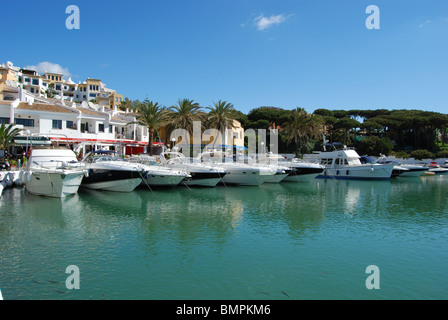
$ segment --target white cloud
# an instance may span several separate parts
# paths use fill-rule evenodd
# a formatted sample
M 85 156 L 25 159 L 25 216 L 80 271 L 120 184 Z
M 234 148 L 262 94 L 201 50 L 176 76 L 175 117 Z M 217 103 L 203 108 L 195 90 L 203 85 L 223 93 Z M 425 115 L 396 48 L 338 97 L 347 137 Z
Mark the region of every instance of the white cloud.
M 427 24 L 431 23 L 431 20 L 427 20 L 426 22 L 419 25 L 419 28 L 422 28 Z
M 63 67 L 58 64 L 53 63 L 49 62 L 40 62 L 39 64 L 35 65 L 26 66 L 25 69 L 35 70 L 36 71 L 41 74 L 44 74 L 45 72 L 54 73 L 58 73 L 63 74 L 65 78 L 71 77 L 71 74 L 68 69 Z
M 279 15 L 271 15 L 270 17 L 266 17 L 262 15 L 257 16 L 254 20 L 255 25 L 256 25 L 258 30 L 261 31 L 266 29 L 274 25 L 277 25 L 282 23 L 286 21 L 291 15 L 287 16 L 287 17 L 281 14 Z

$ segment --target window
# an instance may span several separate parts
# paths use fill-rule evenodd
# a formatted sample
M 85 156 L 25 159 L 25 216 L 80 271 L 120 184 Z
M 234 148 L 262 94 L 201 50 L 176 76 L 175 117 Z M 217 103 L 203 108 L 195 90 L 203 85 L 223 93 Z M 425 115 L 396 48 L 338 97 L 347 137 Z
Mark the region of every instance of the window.
M 73 121 L 66 121 L 66 128 L 71 129 L 75 129 L 75 126 Z
M 28 119 L 16 118 L 15 120 L 15 124 L 18 125 L 23 125 L 25 127 L 34 127 L 34 119 Z
M 30 82 L 30 78 L 25 78 L 24 81 L 26 82 Z
M 62 129 L 62 120 L 52 120 L 52 128 L 55 129 Z
M 104 125 L 105 124 L 99 124 L 99 132 L 104 132 L 104 127 L 105 129 Z
M 32 79 L 32 84 L 35 85 L 39 85 L 39 80 L 37 79 Z
M 10 118 L 0 117 L 0 125 L 3 124 L 10 124 Z
M 94 94 L 90 93 L 89 96 L 95 98 L 96 96 L 96 94 Z
M 43 86 L 47 87 L 49 85 L 45 82 L 43 82 Z

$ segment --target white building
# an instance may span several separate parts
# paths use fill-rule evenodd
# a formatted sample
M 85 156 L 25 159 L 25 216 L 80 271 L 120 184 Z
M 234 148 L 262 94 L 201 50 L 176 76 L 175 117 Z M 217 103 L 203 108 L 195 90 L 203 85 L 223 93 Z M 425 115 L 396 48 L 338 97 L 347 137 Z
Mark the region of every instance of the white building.
M 18 87 L 17 99 L 13 100 L 0 100 L 0 124 L 7 124 L 14 123 L 18 128 L 23 129 L 19 145 L 30 147 L 29 143 L 35 136 L 47 136 L 53 145 L 69 145 L 76 151 L 84 153 L 92 150 L 105 149 L 111 149 L 116 151 L 120 154 L 136 154 L 145 152 L 148 145 L 148 132 L 146 128 L 129 123 L 135 120 L 135 115 L 125 114 L 116 108 L 112 110 L 99 105 L 85 102 L 81 104 L 39 97 L 28 92 Z

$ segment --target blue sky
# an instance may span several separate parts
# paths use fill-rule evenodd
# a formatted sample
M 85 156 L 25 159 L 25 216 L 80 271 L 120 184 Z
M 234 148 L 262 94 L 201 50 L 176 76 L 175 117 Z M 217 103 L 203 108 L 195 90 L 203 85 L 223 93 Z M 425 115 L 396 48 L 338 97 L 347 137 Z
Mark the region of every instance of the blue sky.
M 318 108 L 337 109 L 418 109 L 448 113 L 448 0 L 386 0 L 343 0 L 339 1 L 319 0 L 173 0 L 165 1 L 42 0 L 38 1 L 8 1 L 2 4 L 2 26 L 6 26 L 0 52 L 0 62 L 12 61 L 17 66 L 37 66 L 44 61 L 59 65 L 76 82 L 91 78 L 97 78 L 130 99 L 150 99 L 167 106 L 174 105 L 179 98 L 193 99 L 205 107 L 218 100 L 226 100 L 245 113 L 259 106 L 273 106 L 289 109 L 301 106 L 310 112 Z M 64 24 L 68 16 L 65 12 L 66 6 L 78 5 L 80 12 L 80 30 L 68 30 Z M 366 7 L 374 4 L 380 9 L 380 30 L 366 29 Z

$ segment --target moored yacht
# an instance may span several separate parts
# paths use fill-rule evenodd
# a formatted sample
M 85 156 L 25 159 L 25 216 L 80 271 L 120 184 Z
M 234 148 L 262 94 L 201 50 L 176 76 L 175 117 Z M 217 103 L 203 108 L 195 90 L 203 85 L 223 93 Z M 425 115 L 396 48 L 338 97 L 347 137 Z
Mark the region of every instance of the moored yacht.
M 318 160 L 320 164 L 325 167 L 324 171 L 317 178 L 353 179 L 378 180 L 387 180 L 391 178 L 394 165 L 390 164 L 369 163 L 363 164 L 361 163 L 359 154 L 354 149 L 350 149 L 338 143 L 324 145 L 325 149 L 321 152 L 316 152 L 311 155 L 307 155 L 307 158 Z M 332 147 L 333 151 L 326 151 L 326 147 Z
M 227 173 L 221 180 L 223 184 L 230 184 L 248 186 L 258 186 L 270 180 L 277 172 L 277 170 L 271 167 L 254 164 L 255 165 L 240 162 L 226 161 L 226 160 L 222 152 L 213 150 L 204 152 L 198 155 L 198 158 L 203 162 L 211 164 L 227 171 Z
M 32 194 L 50 197 L 63 198 L 77 193 L 86 172 L 76 159 L 76 155 L 72 150 L 65 148 L 35 148 L 31 150 L 26 169 L 20 172 L 22 182 L 25 186 L 26 191 Z
M 161 166 L 154 157 L 147 155 L 142 155 L 138 156 L 135 156 L 127 160 L 131 163 L 138 164 L 142 166 L 147 170 L 147 174 L 141 183 L 142 186 L 159 187 L 174 187 L 180 184 L 184 179 L 188 179 L 190 176 L 187 172 L 180 170 L 167 167 Z
M 225 169 L 208 165 L 200 162 L 197 159 L 185 157 L 182 153 L 175 151 L 166 151 L 160 154 L 161 164 L 169 168 L 170 168 L 187 172 L 191 176 L 184 179 L 181 184 L 189 186 L 193 186 L 212 187 L 216 186 L 227 173 Z
M 295 182 L 300 181 L 298 182 L 310 181 L 314 179 L 318 176 L 324 171 L 324 167 L 318 163 L 309 162 L 299 159 L 293 159 L 286 165 L 292 170 L 290 174 L 283 181 Z
M 290 182 L 300 182 L 311 181 L 324 171 L 324 167 L 317 163 L 310 162 L 300 159 L 295 158 L 289 161 L 284 158 L 283 156 L 274 154 L 270 152 L 264 155 L 259 156 L 260 161 L 266 162 L 270 164 L 274 164 L 284 169 L 287 174 L 281 181 Z
M 129 163 L 120 157 L 114 155 L 110 152 L 98 151 L 87 155 L 83 162 L 85 164 L 89 174 L 82 180 L 82 187 L 98 190 L 121 192 L 131 192 L 141 183 L 147 172 L 143 167 L 136 164 Z
M 437 162 L 434 161 L 430 163 L 428 167 L 429 167 L 428 173 L 429 172 L 431 172 L 435 174 L 443 174 L 448 173 L 448 168 L 445 168 L 439 165 Z

